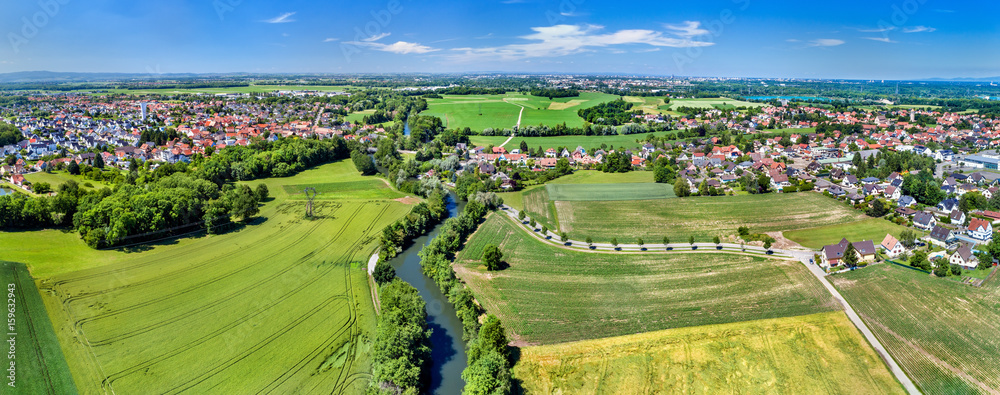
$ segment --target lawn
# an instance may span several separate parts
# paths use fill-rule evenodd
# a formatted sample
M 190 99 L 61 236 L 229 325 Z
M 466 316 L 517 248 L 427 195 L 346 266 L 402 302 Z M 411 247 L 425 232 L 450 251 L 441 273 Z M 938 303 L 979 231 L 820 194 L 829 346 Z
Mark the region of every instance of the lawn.
M 673 185 L 652 183 L 640 183 L 636 184 L 550 184 L 546 186 L 550 201 L 630 201 L 651 200 L 675 198 Z
M 69 174 L 67 171 L 54 171 L 51 173 L 41 172 L 33 173 L 25 175 L 25 179 L 32 183 L 45 182 L 50 184 L 53 190 L 58 190 L 58 187 L 70 180 L 74 180 L 82 187 L 86 189 L 99 189 L 107 186 L 105 183 L 97 181 L 87 180 L 82 176 Z M 92 185 L 88 187 L 85 185 L 87 184 Z
M 654 173 L 651 171 L 633 171 L 626 173 L 609 173 L 593 170 L 578 170 L 573 173 L 548 182 L 548 184 L 556 185 L 563 184 L 618 184 L 625 183 L 629 184 L 644 183 L 654 183 Z
M 4 363 L 4 370 L 8 369 L 10 363 L 15 363 L 16 374 L 15 383 L 16 393 L 31 394 L 49 394 L 56 395 L 77 393 L 69 368 L 63 355 L 53 328 L 34 282 L 23 264 L 0 261 L 0 279 L 6 288 L 8 313 L 13 313 L 14 322 L 13 328 L 5 326 L 6 340 L 13 338 L 16 344 L 6 344 L 7 348 L 14 349 L 13 359 Z M 6 388 L 9 381 L 6 377 L 4 383 Z M 9 310 L 12 302 L 13 310 Z
M 551 126 L 564 123 L 571 127 L 581 127 L 585 121 L 577 115 L 578 110 L 595 106 L 602 103 L 615 100 L 618 96 L 595 92 L 581 92 L 580 97 L 556 98 L 551 100 L 519 93 L 510 93 L 503 95 L 443 95 L 443 99 L 428 99 L 428 109 L 420 114 L 440 117 L 448 128 L 461 128 L 468 127 L 478 132 L 487 128 L 500 129 L 509 129 L 515 127 L 523 107 L 522 126 L 543 124 Z
M 928 394 L 993 393 L 1000 391 L 1000 378 L 996 368 L 1000 363 L 1000 296 L 1000 288 L 988 283 L 980 288 L 932 277 L 922 273 L 893 265 L 879 265 L 867 269 L 830 277 L 832 283 L 853 307 L 901 367 L 923 392 Z
M 530 236 L 505 215 L 493 215 L 479 229 L 456 258 L 456 270 L 488 311 L 499 316 L 513 339 L 521 344 L 550 344 L 684 327 L 801 315 L 831 311 L 839 308 L 830 295 L 801 263 L 729 254 L 638 254 L 594 253 L 567 250 L 547 244 Z M 487 272 L 481 263 L 482 249 L 491 244 L 499 246 L 509 267 L 499 272 Z
M 606 242 L 615 237 L 624 242 L 640 237 L 649 240 L 661 240 L 665 235 L 676 241 L 686 241 L 693 235 L 697 241 L 708 242 L 716 236 L 724 237 L 737 234 L 738 227 L 747 226 L 753 233 L 787 231 L 826 225 L 854 222 L 862 219 L 863 215 L 837 202 L 816 193 L 788 194 L 745 195 L 718 197 L 695 197 L 676 199 L 641 201 L 592 201 L 580 202 L 560 201 L 555 203 L 556 213 L 562 230 L 568 232 L 573 239 L 582 240 L 589 236 L 596 241 Z
M 754 108 L 767 106 L 767 104 L 761 103 L 755 103 L 743 101 L 735 99 L 723 98 L 702 98 L 698 99 L 671 99 L 670 105 L 662 106 L 658 109 L 665 110 L 671 110 L 683 107 L 706 109 L 732 110 L 738 107 L 745 107 Z
M 881 219 L 869 218 L 861 221 L 784 232 L 785 237 L 805 247 L 813 249 L 819 249 L 827 245 L 835 244 L 846 238 L 852 242 L 866 240 L 872 240 L 876 245 L 880 244 L 887 234 L 891 234 L 898 239 L 900 234 L 909 228 Z M 919 236 L 922 232 L 917 231 Z
M 521 141 L 525 141 L 528 146 L 533 149 L 540 147 L 544 149 L 565 147 L 572 150 L 579 146 L 584 148 L 590 152 L 600 148 L 602 144 L 619 149 L 628 148 L 638 148 L 645 144 L 636 140 L 644 140 L 648 134 L 636 134 L 632 135 L 596 136 L 567 136 L 545 137 L 515 137 L 506 147 L 510 149 L 518 148 Z M 499 146 L 505 142 L 509 136 L 470 136 L 470 142 L 476 146 Z M 674 135 L 675 131 L 653 133 L 658 137 Z
M 520 358 L 513 370 L 514 377 L 521 381 L 526 393 L 606 393 L 629 394 L 671 393 L 724 393 L 759 394 L 770 393 L 805 394 L 836 393 L 863 394 L 902 394 L 906 393 L 842 311 L 802 316 L 677 329 L 558 345 L 522 348 Z
M 262 208 L 259 221 L 223 235 L 189 237 L 125 250 L 96 251 L 88 249 L 76 235 L 54 231 L 5 234 L 0 239 L 0 250 L 31 267 L 75 381 L 82 393 L 155 393 L 187 391 L 197 393 L 301 392 L 330 391 L 344 393 L 363 393 L 370 375 L 369 349 L 374 327 L 374 309 L 364 265 L 377 245 L 381 229 L 409 212 L 411 206 L 389 199 L 360 195 L 353 199 L 324 200 L 316 203 L 316 219 L 308 220 L 303 217 L 305 203 L 286 192 L 285 185 L 310 185 L 343 193 L 354 189 L 339 186 L 382 181 L 359 176 L 348 161 L 313 168 L 293 177 L 262 180 L 274 196 Z

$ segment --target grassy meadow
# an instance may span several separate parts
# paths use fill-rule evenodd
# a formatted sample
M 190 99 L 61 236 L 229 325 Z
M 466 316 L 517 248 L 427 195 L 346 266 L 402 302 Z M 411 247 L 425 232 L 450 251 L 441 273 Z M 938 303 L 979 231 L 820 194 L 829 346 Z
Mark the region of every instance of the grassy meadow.
M 755 103 L 743 101 L 735 99 L 723 98 L 699 98 L 697 99 L 672 99 L 668 105 L 658 107 L 662 110 L 675 110 L 681 107 L 685 107 L 705 109 L 731 110 L 740 107 L 754 108 L 767 106 L 767 104 L 761 103 Z
M 520 93 L 510 93 L 502 95 L 443 95 L 443 99 L 428 99 L 428 109 L 420 114 L 436 116 L 444 120 L 447 128 L 460 128 L 469 127 L 474 130 L 480 131 L 487 128 L 502 129 L 514 128 L 522 109 L 524 109 L 521 125 L 553 125 L 565 123 L 572 127 L 582 126 L 584 122 L 577 114 L 578 110 L 592 107 L 602 103 L 616 100 L 618 96 L 595 92 L 581 92 L 579 97 L 556 98 L 551 99 Z
M 98 189 L 108 186 L 104 183 L 99 181 L 87 180 L 83 176 L 70 174 L 64 170 L 59 171 L 54 171 L 50 173 L 42 172 L 33 173 L 25 175 L 25 179 L 32 183 L 44 182 L 50 184 L 53 190 L 57 190 L 59 186 L 71 180 L 76 181 L 83 189 Z M 85 184 L 89 184 L 91 186 L 86 186 Z
M 12 337 L 16 340 L 14 358 L 9 361 L 15 363 L 16 375 L 15 383 L 16 393 L 61 395 L 77 393 L 73 379 L 46 311 L 34 282 L 23 264 L 0 261 L 0 279 L 6 288 L 5 294 L 13 293 L 13 298 L 8 297 L 8 304 L 13 300 L 15 321 L 13 327 L 5 326 L 6 340 Z M 7 388 L 8 379 L 4 378 L 4 387 Z M 10 365 L 5 361 L 5 369 Z
M 835 244 L 846 238 L 851 241 L 872 240 L 877 246 L 885 238 L 886 234 L 891 234 L 898 239 L 900 234 L 908 228 L 877 218 L 869 218 L 860 221 L 784 232 L 785 237 L 805 247 L 812 249 L 819 249 L 827 245 Z
M 4 234 L 0 241 L 6 259 L 27 263 L 35 279 L 80 393 L 145 393 L 154 392 L 237 393 L 259 392 L 318 392 L 363 393 L 370 375 L 369 350 L 375 319 L 372 297 L 364 264 L 375 249 L 381 229 L 409 212 L 411 206 L 392 199 L 395 195 L 376 189 L 377 197 L 360 192 L 383 181 L 358 175 L 348 160 L 314 168 L 295 176 L 247 183 L 267 183 L 272 197 L 262 208 L 258 221 L 225 234 L 188 237 L 126 249 L 98 251 L 87 248 L 76 234 L 53 231 Z M 303 218 L 305 202 L 294 194 L 301 186 L 314 186 L 337 198 L 316 201 L 316 219 Z
M 578 170 L 573 173 L 548 182 L 549 185 L 573 184 L 618 184 L 625 183 L 629 184 L 650 183 L 654 183 L 654 173 L 651 171 L 633 171 L 626 173 L 606 173 L 594 170 Z
M 739 226 L 748 226 L 753 233 L 784 231 L 855 222 L 863 218 L 862 214 L 819 194 L 811 193 L 746 195 L 717 197 L 693 197 L 689 198 L 643 201 L 558 201 L 554 204 L 558 221 L 561 230 L 568 232 L 572 239 L 582 240 L 589 236 L 600 242 L 607 242 L 614 236 L 624 243 L 641 236 L 646 240 L 660 240 L 666 235 L 674 241 L 687 241 L 690 236 L 701 242 L 711 241 L 713 237 L 735 235 Z
M 854 308 L 875 335 L 906 373 L 925 394 L 994 394 L 1000 392 L 1000 375 L 996 374 L 1000 361 L 1000 289 L 995 278 L 980 288 L 932 277 L 919 272 L 891 265 L 880 265 L 867 269 L 830 277 L 831 282 Z
M 675 198 L 672 186 L 666 184 L 644 183 L 636 184 L 551 184 L 546 186 L 550 201 L 632 201 L 651 200 Z
M 566 147 L 572 150 L 581 145 L 590 152 L 595 148 L 600 148 L 602 144 L 618 149 L 627 148 L 639 148 L 644 144 L 637 141 L 645 138 L 649 134 L 635 134 L 631 135 L 597 136 L 566 136 L 544 137 L 514 137 L 506 147 L 511 150 L 520 146 L 520 142 L 524 141 L 531 148 L 536 149 L 540 146 L 544 149 Z M 509 136 L 470 136 L 470 143 L 477 146 L 499 146 L 505 142 Z M 656 137 L 661 137 L 676 134 L 676 131 L 654 132 Z
M 513 339 L 524 344 L 550 344 L 675 328 L 801 315 L 832 311 L 839 308 L 830 295 L 801 263 L 730 254 L 642 254 L 594 253 L 567 250 L 547 244 L 530 236 L 506 216 L 493 214 L 471 238 L 456 258 L 455 269 L 488 311 L 499 316 Z M 487 272 L 481 263 L 482 250 L 490 244 L 499 246 L 509 267 L 499 272 Z
M 835 393 L 866 394 L 904 394 L 903 389 L 842 311 L 819 314 L 677 329 L 556 345 L 522 348 L 520 358 L 513 370 L 514 377 L 519 380 L 527 393 L 605 393 L 628 394 L 670 393 L 732 393 L 755 394 L 775 393 L 804 394 Z

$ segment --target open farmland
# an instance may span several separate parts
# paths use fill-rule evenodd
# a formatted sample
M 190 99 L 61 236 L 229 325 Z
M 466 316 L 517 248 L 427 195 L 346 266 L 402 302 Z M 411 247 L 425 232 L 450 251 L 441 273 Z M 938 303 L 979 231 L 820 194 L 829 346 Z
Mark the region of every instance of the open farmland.
M 366 198 L 316 201 L 316 219 L 308 220 L 303 215 L 305 202 L 291 198 L 282 185 L 321 185 L 335 181 L 361 182 L 355 172 L 345 173 L 335 170 L 348 168 L 339 163 L 308 170 L 293 178 L 264 180 L 274 197 L 262 210 L 259 222 L 225 234 L 174 241 L 185 248 L 171 248 L 171 242 L 128 251 L 100 251 L 111 264 L 70 272 L 59 271 L 39 281 L 39 287 L 77 385 L 82 393 L 247 393 L 251 392 L 310 393 L 320 391 L 338 393 L 362 393 L 370 376 L 369 349 L 375 320 L 370 287 L 364 264 L 376 246 L 380 230 L 407 213 L 411 207 L 393 200 Z M 348 191 L 354 187 L 329 185 L 327 190 Z
M 846 238 L 851 241 L 871 240 L 877 245 L 882 242 L 886 234 L 891 234 L 898 239 L 900 234 L 907 228 L 882 219 L 870 218 L 859 221 L 848 223 L 784 232 L 785 237 L 805 247 L 812 249 L 819 249 L 827 245 L 835 244 Z
M 919 272 L 891 265 L 879 265 L 863 270 L 830 277 L 831 281 L 862 318 L 871 330 L 907 374 L 922 391 L 927 394 L 1000 393 L 1000 376 L 996 373 L 1000 360 L 1000 289 L 994 283 L 978 288 L 932 277 Z
M 630 184 L 645 183 L 654 183 L 654 172 L 650 171 L 631 171 L 627 173 L 607 173 L 595 170 L 578 170 L 570 174 L 550 181 L 546 184 L 552 185 L 567 184 L 615 184 L 626 183 Z
M 564 123 L 571 127 L 581 127 L 585 121 L 577 115 L 578 110 L 592 107 L 605 102 L 615 100 L 618 96 L 595 92 L 581 92 L 579 97 L 556 98 L 551 99 L 519 93 L 510 93 L 503 95 L 443 95 L 443 99 L 428 99 L 428 109 L 420 115 L 436 116 L 444 120 L 447 128 L 461 128 L 468 127 L 478 132 L 487 128 L 500 129 L 510 129 L 516 125 L 522 109 L 524 109 L 521 125 L 547 125 L 551 126 Z
M 550 184 L 546 186 L 550 201 L 632 201 L 676 198 L 672 186 L 667 184 L 647 183 L 639 183 L 637 184 Z
M 661 240 L 664 235 L 675 241 L 685 241 L 691 236 L 702 242 L 711 241 L 713 237 L 735 235 L 739 226 L 748 226 L 754 233 L 792 230 L 859 221 L 863 215 L 833 200 L 816 193 L 795 193 L 788 194 L 744 195 L 720 197 L 702 197 L 634 202 L 628 201 L 593 201 L 579 202 L 561 201 L 555 202 L 556 212 L 562 230 L 568 232 L 573 239 L 582 240 L 589 236 L 596 241 L 606 242 L 615 237 L 624 242 L 640 237 L 649 240 Z
M 838 393 L 857 394 L 902 394 L 906 393 L 842 311 L 821 314 L 677 329 L 558 345 L 522 348 L 520 359 L 512 371 L 528 393 L 606 393 L 629 394 L 669 393 L 777 393 L 800 394 Z
M 3 332 L 9 335 L 4 339 L 15 338 L 16 344 L 7 346 L 16 347 L 12 362 L 16 364 L 16 375 L 15 382 L 18 393 L 59 395 L 77 393 L 73 379 L 46 311 L 34 282 L 23 264 L 0 261 L 0 280 L 5 287 L 8 304 L 13 303 L 14 309 L 14 327 Z M 9 366 L 5 361 L 4 371 Z M 4 379 L 5 388 L 8 381 Z
M 544 149 L 566 147 L 572 150 L 579 146 L 591 151 L 596 148 L 600 148 L 602 144 L 619 149 L 636 148 L 640 147 L 644 144 L 636 140 L 643 140 L 649 133 L 642 134 L 603 136 L 586 136 L 578 135 L 547 137 L 525 137 L 517 136 L 508 143 L 506 147 L 512 149 L 519 147 L 521 141 L 525 141 L 528 146 L 533 149 L 540 147 Z M 477 146 L 499 146 L 505 142 L 509 136 L 470 136 L 470 142 Z M 674 136 L 676 131 L 654 132 L 655 137 Z
M 523 344 L 549 344 L 683 327 L 800 315 L 831 311 L 839 308 L 830 295 L 802 264 L 733 254 L 593 253 L 567 250 L 547 244 L 530 236 L 504 215 L 493 214 L 479 229 L 456 258 L 456 270 L 487 310 L 499 316 L 515 340 Z M 481 264 L 482 250 L 489 244 L 500 246 L 509 267 L 499 272 L 487 272 Z
M 522 204 L 527 215 L 536 220 L 539 224 L 547 226 L 551 229 L 555 229 L 558 222 L 555 217 L 554 204 L 549 198 L 547 187 L 538 188 L 523 192 Z
M 745 107 L 754 108 L 767 106 L 767 104 L 761 103 L 755 103 L 743 101 L 735 99 L 723 98 L 702 98 L 698 99 L 672 99 L 668 105 L 662 106 L 659 109 L 666 110 L 675 110 L 681 107 L 697 108 L 702 109 L 708 109 L 731 110 L 740 107 Z

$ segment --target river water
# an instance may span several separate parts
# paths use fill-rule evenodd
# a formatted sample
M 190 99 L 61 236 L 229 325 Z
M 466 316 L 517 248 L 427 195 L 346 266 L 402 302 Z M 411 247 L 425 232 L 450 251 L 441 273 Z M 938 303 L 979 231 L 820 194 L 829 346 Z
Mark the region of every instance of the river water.
M 0 196 L 3 196 L 9 194 L 13 194 L 13 191 L 9 189 L 4 188 L 0 188 Z
M 467 365 L 467 356 L 462 339 L 463 327 L 453 306 L 434 281 L 423 274 L 420 265 L 419 251 L 440 233 L 440 225 L 427 235 L 417 239 L 406 249 L 389 262 L 395 269 L 398 277 L 415 287 L 426 303 L 428 315 L 428 325 L 433 331 L 431 338 L 432 352 L 431 380 L 428 391 L 437 394 L 456 394 L 461 392 L 465 384 L 460 375 Z M 460 205 L 455 203 L 457 199 L 452 193 L 448 200 L 449 216 L 454 217 L 460 213 L 465 203 Z

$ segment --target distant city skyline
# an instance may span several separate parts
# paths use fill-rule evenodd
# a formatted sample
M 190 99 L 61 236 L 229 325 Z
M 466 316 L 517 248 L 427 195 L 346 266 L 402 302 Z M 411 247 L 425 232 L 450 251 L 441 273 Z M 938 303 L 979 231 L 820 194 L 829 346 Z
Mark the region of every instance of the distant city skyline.
M 154 2 L 46 0 L 8 4 L 0 18 L 0 31 L 6 39 L 0 46 L 0 73 L 28 71 L 150 73 L 460 73 L 477 72 L 668 75 L 718 77 L 920 80 L 932 78 L 986 78 L 1000 75 L 1000 25 L 993 20 L 1000 12 L 1000 4 L 963 2 L 940 3 L 925 0 L 813 2 L 734 0 L 695 2 L 636 1 L 623 4 L 582 0 L 510 0 L 464 3 L 393 0 L 366 3 L 289 1 L 278 4 L 233 0 Z

